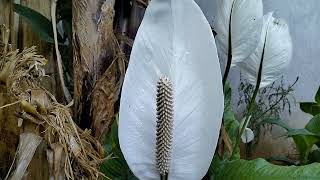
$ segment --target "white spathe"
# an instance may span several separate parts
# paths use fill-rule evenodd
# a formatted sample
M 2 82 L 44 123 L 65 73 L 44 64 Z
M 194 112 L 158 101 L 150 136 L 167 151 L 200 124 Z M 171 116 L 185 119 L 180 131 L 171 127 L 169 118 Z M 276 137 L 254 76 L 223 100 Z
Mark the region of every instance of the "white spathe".
M 174 107 L 172 154 L 169 173 L 169 180 L 194 180 L 201 179 L 206 173 L 210 165 L 218 140 L 224 105 L 224 100 L 221 73 L 215 42 L 209 24 L 200 9 L 193 0 L 152 0 L 147 9 L 144 18 L 136 36 L 122 90 L 119 118 L 119 139 L 121 149 L 130 168 L 139 179 L 161 179 L 156 166 L 155 154 L 156 136 L 156 89 L 157 81 L 164 75 L 170 79 L 173 85 Z
M 246 76 L 248 80 L 251 84 L 256 85 L 260 63 L 261 61 L 263 49 L 265 43 L 264 55 L 263 60 L 262 71 L 262 75 L 261 79 L 260 88 L 262 88 L 272 83 L 276 80 L 281 77 L 283 73 L 290 63 L 292 56 L 292 42 L 288 26 L 283 20 L 272 17 L 272 13 L 270 12 L 264 16 L 263 21 L 263 27 L 259 43 L 254 53 L 250 56 L 248 60 L 240 64 L 241 72 Z
M 216 38 L 217 46 L 220 59 L 226 62 L 227 60 L 229 36 L 229 32 L 230 16 L 231 18 L 231 32 L 232 66 L 234 66 L 241 62 L 246 60 L 250 54 L 254 51 L 258 44 L 261 32 L 262 25 L 263 11 L 263 6 L 261 0 L 216 0 L 215 18 L 213 22 L 214 26 L 214 30 L 217 32 Z
M 251 142 L 254 138 L 254 134 L 252 130 L 251 129 L 247 127 L 250 121 L 252 116 L 250 116 L 246 124 L 244 125 L 244 124 L 245 120 L 245 118 L 242 119 L 239 126 L 239 134 L 241 130 L 243 126 L 244 126 L 245 126 L 244 132 L 241 135 L 241 139 L 243 143 L 247 143 Z
M 241 139 L 243 143 L 247 143 L 251 142 L 254 138 L 254 134 L 252 130 L 249 128 L 245 128 L 245 129 L 242 135 L 241 134 Z

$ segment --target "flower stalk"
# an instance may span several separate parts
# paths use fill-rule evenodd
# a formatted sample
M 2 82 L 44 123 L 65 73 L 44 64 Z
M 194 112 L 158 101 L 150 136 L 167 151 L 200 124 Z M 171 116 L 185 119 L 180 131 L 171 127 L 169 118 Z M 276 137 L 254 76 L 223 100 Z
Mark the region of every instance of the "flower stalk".
M 249 103 L 247 112 L 245 120 L 242 126 L 243 127 L 238 127 L 241 128 L 239 133 L 236 139 L 236 142 L 233 149 L 232 153 L 230 157 L 231 160 L 234 155 L 235 151 L 235 149 L 239 144 L 240 139 L 246 127 L 246 125 L 250 119 L 250 118 L 253 108 L 254 103 L 256 98 L 259 91 L 259 89 L 262 77 L 262 72 L 264 57 L 266 42 L 268 32 L 267 32 L 265 37 L 263 50 L 262 53 L 261 59 L 259 67 L 258 75 L 256 84 L 254 92 Z
M 227 80 L 229 72 L 231 67 L 232 61 L 232 44 L 231 35 L 231 31 L 232 25 L 231 27 L 232 18 L 232 14 L 234 3 L 235 2 L 233 2 L 230 15 L 229 19 L 229 23 L 228 38 L 228 56 L 227 63 L 225 71 L 223 78 L 223 87 L 225 87 L 225 84 Z

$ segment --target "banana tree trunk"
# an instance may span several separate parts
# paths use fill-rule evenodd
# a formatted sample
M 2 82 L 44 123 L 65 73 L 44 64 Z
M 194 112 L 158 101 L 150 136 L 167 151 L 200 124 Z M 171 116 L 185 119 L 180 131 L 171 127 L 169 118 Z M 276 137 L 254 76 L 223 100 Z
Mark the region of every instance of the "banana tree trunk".
M 14 158 L 17 145 L 19 141 L 19 130 L 17 127 L 17 121 L 14 115 L 14 107 L 9 107 L 6 109 L 0 109 L 0 178 L 5 177 L 6 174 Z M 13 27 L 14 22 L 12 17 L 11 19 L 12 10 L 11 4 L 11 0 L 2 0 L 0 3 L 1 10 L 0 13 L 0 26 L 4 25 L 8 28 Z M 4 86 L 0 84 L 0 107 L 5 105 L 11 102 L 10 94 L 8 95 Z M 12 42 L 13 37 L 10 37 L 9 41 Z
M 87 0 L 73 1 L 73 34 L 74 68 L 74 109 L 75 119 L 78 120 L 82 128 L 92 128 L 95 137 L 103 141 L 103 135 L 108 131 L 112 121 L 115 116 L 115 103 L 117 102 L 121 84 L 123 79 L 125 66 L 124 63 L 124 56 L 121 49 L 120 44 L 115 35 L 114 30 L 114 19 L 115 9 L 114 11 L 115 0 Z

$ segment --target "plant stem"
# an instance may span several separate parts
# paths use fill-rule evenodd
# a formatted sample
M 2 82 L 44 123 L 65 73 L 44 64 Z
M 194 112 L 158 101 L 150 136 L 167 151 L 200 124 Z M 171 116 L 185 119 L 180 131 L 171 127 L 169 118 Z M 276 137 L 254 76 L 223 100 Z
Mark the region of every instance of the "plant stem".
M 231 27 L 232 11 L 234 2 L 233 2 L 229 19 L 229 23 L 228 38 L 228 56 L 227 63 L 223 78 L 222 82 L 223 84 L 223 88 L 224 90 L 225 86 L 229 72 L 231 67 L 232 59 L 232 55 L 231 34 Z M 221 143 L 218 144 L 218 150 L 220 145 L 222 146 L 222 155 L 224 152 L 224 142 L 222 139 Z M 224 117 L 222 117 L 221 129 L 223 128 L 224 124 Z M 219 139 L 221 138 L 221 130 L 220 132 Z
M 163 180 L 168 180 L 168 174 L 167 173 L 164 175 L 160 175 L 160 179 Z
M 240 144 L 239 143 L 241 136 L 243 133 L 245 129 L 246 123 L 247 125 L 250 118 L 251 112 L 252 114 L 253 105 L 258 94 L 261 81 L 262 77 L 262 70 L 264 58 L 265 47 L 266 43 L 267 33 L 266 33 L 263 50 L 262 49 L 262 54 L 260 63 L 259 67 L 257 80 L 254 92 L 251 98 L 248 106 L 248 110 L 247 111 L 245 120 L 242 127 L 238 127 L 241 128 L 240 132 L 237 137 L 236 140 L 236 142 L 231 155 L 230 158 L 231 159 L 234 155 L 236 147 Z
M 58 46 L 56 20 L 56 10 L 57 0 L 51 0 L 51 11 L 52 25 L 54 37 L 56 56 L 57 59 L 58 73 L 61 85 L 62 90 L 64 94 L 65 100 L 66 98 L 67 103 L 69 103 L 73 100 L 72 99 L 71 95 L 65 84 L 63 72 L 63 67 L 61 58 L 61 54 L 60 54 Z
M 227 63 L 225 71 L 223 78 L 223 87 L 225 87 L 225 84 L 227 80 L 229 72 L 231 67 L 232 59 L 232 48 L 231 31 L 231 26 L 232 14 L 233 6 L 234 2 L 233 2 L 230 14 L 229 23 L 228 40 L 228 56 Z
M 259 86 L 258 84 L 255 89 L 254 93 L 249 103 L 248 108 L 248 109 L 245 121 L 244 122 L 242 127 L 238 127 L 241 128 L 240 132 L 237 137 L 236 140 L 236 142 L 231 155 L 230 157 L 231 159 L 234 155 L 236 147 L 239 145 L 240 138 L 243 133 L 245 129 L 245 126 L 248 122 L 250 118 L 250 116 L 253 106 L 254 103 L 257 95 L 258 94 Z

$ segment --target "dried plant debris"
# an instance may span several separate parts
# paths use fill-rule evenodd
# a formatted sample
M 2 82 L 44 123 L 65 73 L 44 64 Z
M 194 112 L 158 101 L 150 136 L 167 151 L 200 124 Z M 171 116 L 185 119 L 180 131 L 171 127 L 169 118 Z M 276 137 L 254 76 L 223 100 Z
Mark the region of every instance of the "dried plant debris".
M 17 162 L 16 168 L 14 172 L 12 174 L 9 179 L 15 180 L 22 179 L 24 176 L 26 172 L 27 168 L 33 157 L 37 148 L 40 144 L 42 142 L 42 138 L 39 136 L 32 133 L 23 133 L 21 134 L 20 135 L 20 140 L 17 153 L 18 157 L 16 162 Z M 9 171 L 8 174 L 10 173 Z
M 52 167 L 50 174 L 54 177 L 58 177 L 64 175 L 66 179 L 95 179 L 104 176 L 99 170 L 99 166 L 103 160 L 103 149 L 99 142 L 92 136 L 90 130 L 82 130 L 77 126 L 72 118 L 70 107 L 72 103 L 65 105 L 58 103 L 54 96 L 40 84 L 42 78 L 46 77 L 43 66 L 47 64 L 47 60 L 41 56 L 37 55 L 35 46 L 21 51 L 17 50 L 12 51 L 7 48 L 0 48 L 0 83 L 6 87 L 8 92 L 19 102 L 21 108 L 17 110 L 17 115 L 20 120 L 20 125 L 23 129 L 24 124 L 34 124 L 35 134 L 39 134 L 45 141 L 48 146 L 47 156 L 49 167 Z M 18 147 L 19 157 L 24 156 L 20 152 L 24 153 L 22 148 Z M 16 168 L 19 168 L 19 158 L 16 163 Z M 20 144 L 24 142 L 21 137 Z M 28 157 L 33 155 L 29 153 Z

